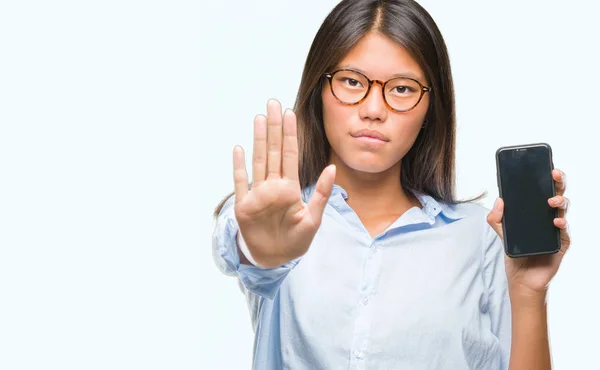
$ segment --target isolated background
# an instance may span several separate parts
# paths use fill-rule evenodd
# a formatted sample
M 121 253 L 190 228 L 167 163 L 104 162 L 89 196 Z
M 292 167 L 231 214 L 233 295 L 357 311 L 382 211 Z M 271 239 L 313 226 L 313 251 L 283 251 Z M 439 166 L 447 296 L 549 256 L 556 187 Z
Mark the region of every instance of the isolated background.
M 37 1 L 0 1 L 0 369 L 249 369 L 253 337 L 246 305 L 234 279 L 219 275 L 211 257 L 212 209 L 232 187 L 231 153 L 235 143 L 246 147 L 250 159 L 253 115 L 265 112 L 267 98 L 278 98 L 285 107 L 292 107 L 307 51 L 319 25 L 337 1 L 199 1 L 181 0 Z M 590 1 L 497 1 L 493 2 L 424 0 L 422 4 L 438 22 L 449 48 L 456 85 L 458 126 L 457 168 L 459 197 L 469 197 L 488 190 L 485 206 L 490 207 L 497 194 L 494 155 L 498 146 L 543 141 L 553 145 L 555 165 L 568 173 L 573 247 L 552 285 L 549 301 L 550 332 L 556 369 L 592 369 L 597 365 L 600 250 L 596 230 L 599 146 L 598 90 L 600 61 L 597 45 L 599 5 Z

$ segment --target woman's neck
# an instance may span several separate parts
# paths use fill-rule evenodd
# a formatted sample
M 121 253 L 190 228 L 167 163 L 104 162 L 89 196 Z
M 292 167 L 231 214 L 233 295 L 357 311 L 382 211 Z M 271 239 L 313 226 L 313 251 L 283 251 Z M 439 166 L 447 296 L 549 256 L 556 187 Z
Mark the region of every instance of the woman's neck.
M 333 161 L 337 166 L 335 183 L 343 188 L 346 192 L 348 196 L 347 202 L 362 220 L 377 219 L 384 217 L 396 218 L 409 209 L 415 206 L 420 207 L 420 202 L 411 194 L 407 192 L 402 188 L 400 180 L 400 174 L 401 168 L 400 163 L 381 173 L 369 173 L 357 171 L 338 161 Z

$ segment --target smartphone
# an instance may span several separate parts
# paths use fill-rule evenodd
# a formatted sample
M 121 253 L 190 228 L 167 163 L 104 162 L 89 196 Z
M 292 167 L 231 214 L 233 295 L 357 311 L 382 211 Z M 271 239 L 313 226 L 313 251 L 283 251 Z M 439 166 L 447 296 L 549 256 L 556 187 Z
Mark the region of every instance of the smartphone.
M 551 174 L 553 169 L 552 152 L 550 145 L 543 143 L 509 146 L 499 148 L 496 153 L 497 177 L 500 197 L 504 200 L 503 228 L 505 253 L 510 257 L 521 257 L 557 253 L 560 249 L 560 230 L 554 225 L 553 221 L 557 216 L 557 209 L 550 206 L 547 201 L 556 194 L 555 184 Z

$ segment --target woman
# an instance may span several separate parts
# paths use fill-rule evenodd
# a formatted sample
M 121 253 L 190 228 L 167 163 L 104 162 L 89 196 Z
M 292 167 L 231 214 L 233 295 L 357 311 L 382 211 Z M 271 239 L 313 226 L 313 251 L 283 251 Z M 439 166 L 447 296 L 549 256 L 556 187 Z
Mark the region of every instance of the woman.
M 267 103 L 267 116 L 255 117 L 252 184 L 249 189 L 242 148 L 234 149 L 235 197 L 226 198 L 216 210 L 217 223 L 213 238 L 213 257 L 223 273 L 237 277 L 248 301 L 255 332 L 254 369 L 550 369 L 545 303 L 547 287 L 570 243 L 564 216 L 568 202 L 564 195 L 564 174 L 557 169 L 552 172 L 559 194 L 548 203 L 560 211 L 554 225 L 561 229 L 562 249 L 555 255 L 522 259 L 505 258 L 502 243 L 502 199 L 497 200 L 491 213 L 471 201 L 458 201 L 454 195 L 455 124 L 453 86 L 446 46 L 431 16 L 414 1 L 344 0 L 329 14 L 315 37 L 305 65 L 294 112 L 288 110 L 282 116 L 280 104 L 273 99 Z

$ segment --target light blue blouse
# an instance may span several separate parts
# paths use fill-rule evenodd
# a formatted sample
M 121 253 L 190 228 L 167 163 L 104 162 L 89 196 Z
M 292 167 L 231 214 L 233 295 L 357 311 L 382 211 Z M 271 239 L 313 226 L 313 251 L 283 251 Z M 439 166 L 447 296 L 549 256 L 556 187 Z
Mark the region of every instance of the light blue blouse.
M 470 369 L 485 370 L 508 369 L 511 335 L 511 314 L 505 270 L 502 241 L 486 222 L 488 210 L 474 203 L 465 203 L 452 206 L 441 203 L 424 194 L 415 194 L 423 206 L 409 209 L 381 234 L 372 238 L 355 213 L 346 203 L 347 193 L 336 184 L 325 210 L 321 225 L 307 254 L 280 267 L 269 269 L 240 264 L 236 244 L 237 224 L 233 210 L 234 198 L 229 199 L 219 215 L 213 237 L 213 256 L 218 267 L 224 274 L 237 277 L 247 300 L 255 333 L 253 369 L 271 369 L 362 369 L 453 370 Z M 307 202 L 315 188 L 310 186 L 302 193 Z

